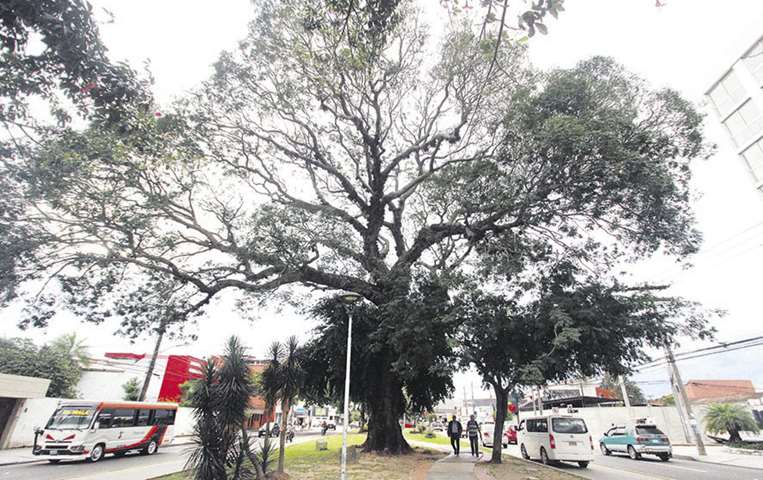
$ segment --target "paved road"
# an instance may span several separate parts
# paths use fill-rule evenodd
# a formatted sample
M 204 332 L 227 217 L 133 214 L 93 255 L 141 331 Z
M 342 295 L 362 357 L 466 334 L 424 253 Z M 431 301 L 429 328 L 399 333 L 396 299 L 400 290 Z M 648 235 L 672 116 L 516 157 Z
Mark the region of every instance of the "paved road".
M 27 464 L 6 466 L 0 467 L 0 480 L 142 480 L 183 470 L 186 461 L 190 445 L 180 446 L 161 447 L 157 453 L 151 456 L 136 454 L 130 454 L 120 458 L 107 456 L 99 462 L 95 464 L 84 462 L 62 462 L 58 464 L 50 464 L 46 461 Z M 310 433 L 304 435 L 298 434 L 293 443 L 307 442 L 318 438 L 319 434 Z
M 579 469 L 576 464 L 561 463 L 559 468 L 593 480 L 644 480 L 648 479 L 661 480 L 763 480 L 763 470 L 732 466 L 711 464 L 689 460 L 673 459 L 668 462 L 663 462 L 655 457 L 645 456 L 640 460 L 632 460 L 626 455 L 613 454 L 609 457 L 596 453 L 594 460 L 587 469 Z M 515 456 L 519 456 L 518 448 L 514 444 L 504 451 Z

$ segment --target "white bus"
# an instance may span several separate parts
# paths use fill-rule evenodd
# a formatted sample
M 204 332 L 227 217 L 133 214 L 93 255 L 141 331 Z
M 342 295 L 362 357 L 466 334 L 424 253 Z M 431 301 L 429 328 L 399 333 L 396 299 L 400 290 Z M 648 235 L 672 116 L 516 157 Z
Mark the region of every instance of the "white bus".
M 57 463 L 62 460 L 86 460 L 97 463 L 106 454 L 121 456 L 130 451 L 137 450 L 146 455 L 153 455 L 160 446 L 171 443 L 174 439 L 174 423 L 178 404 L 166 403 L 116 402 L 61 402 L 43 429 L 36 429 L 33 454 L 52 463 Z

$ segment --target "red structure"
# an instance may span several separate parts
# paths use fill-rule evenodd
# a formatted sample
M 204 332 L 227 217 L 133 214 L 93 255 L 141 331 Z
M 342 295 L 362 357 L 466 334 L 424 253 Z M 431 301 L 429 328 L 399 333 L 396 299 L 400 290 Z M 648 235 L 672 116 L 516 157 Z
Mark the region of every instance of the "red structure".
M 189 380 L 202 378 L 201 372 L 205 361 L 196 357 L 185 355 L 158 355 L 153 373 L 162 375 L 157 401 L 162 402 L 180 402 L 182 393 L 179 386 Z M 128 362 L 132 365 L 136 365 L 147 370 L 150 362 L 150 355 L 122 352 L 107 352 L 104 357 L 117 361 Z M 130 373 L 134 376 L 135 369 Z

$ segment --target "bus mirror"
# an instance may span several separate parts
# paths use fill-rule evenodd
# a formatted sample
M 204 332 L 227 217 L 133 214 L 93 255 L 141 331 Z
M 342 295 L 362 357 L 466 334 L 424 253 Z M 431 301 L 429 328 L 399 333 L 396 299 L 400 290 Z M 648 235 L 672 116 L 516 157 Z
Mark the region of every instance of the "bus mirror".
M 41 427 L 37 426 L 35 426 L 34 428 L 33 426 L 34 433 L 39 435 L 43 433 L 44 431 Z

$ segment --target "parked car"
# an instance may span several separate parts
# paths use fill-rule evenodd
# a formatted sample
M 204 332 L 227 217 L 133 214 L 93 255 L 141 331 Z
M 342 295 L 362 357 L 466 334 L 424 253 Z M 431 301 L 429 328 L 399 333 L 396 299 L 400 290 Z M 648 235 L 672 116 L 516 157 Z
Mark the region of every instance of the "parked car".
M 663 461 L 669 461 L 672 456 L 672 447 L 669 439 L 656 425 L 648 423 L 637 423 L 633 425 L 614 426 L 608 430 L 600 440 L 599 444 L 602 454 L 609 455 L 613 452 L 627 453 L 631 459 L 637 460 L 641 458 L 642 454 L 648 454 L 655 455 Z
M 517 443 L 517 426 L 511 424 L 505 433 L 505 435 L 507 439 L 507 443 L 516 445 Z
M 482 435 L 482 443 L 484 447 L 488 448 L 492 448 L 493 444 L 493 438 L 495 426 L 495 423 L 491 422 L 485 422 L 481 424 L 480 428 Z M 505 429 L 503 434 L 502 443 L 502 448 L 507 448 L 509 442 L 509 438 L 508 429 Z M 515 444 L 516 442 L 516 435 L 515 437 Z M 512 426 L 508 428 L 514 428 Z
M 280 436 L 280 427 L 278 424 L 274 423 L 270 431 L 270 436 L 274 438 Z M 290 442 L 293 441 L 295 434 L 293 427 L 289 426 L 287 430 L 286 440 Z M 258 437 L 262 437 L 266 436 L 268 432 L 267 427 L 267 423 L 258 429 Z
M 431 422 L 430 425 L 430 429 L 434 432 L 444 432 L 445 430 L 445 426 L 440 422 Z
M 526 459 L 539 458 L 545 465 L 551 462 L 562 461 L 577 462 L 580 468 L 586 468 L 593 459 L 593 441 L 586 424 L 582 418 L 566 415 L 549 415 L 527 418 L 521 422 L 518 428 L 518 440 L 522 457 Z

